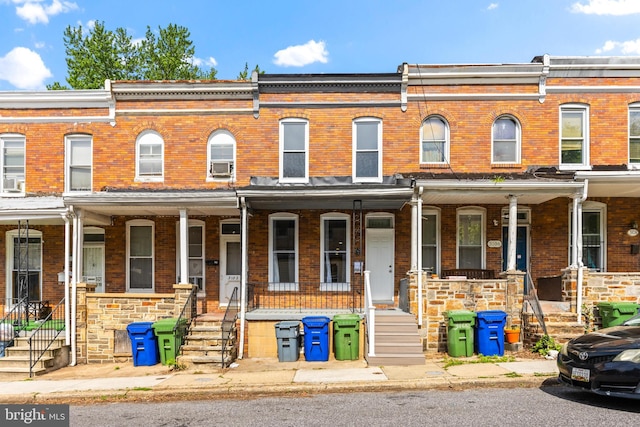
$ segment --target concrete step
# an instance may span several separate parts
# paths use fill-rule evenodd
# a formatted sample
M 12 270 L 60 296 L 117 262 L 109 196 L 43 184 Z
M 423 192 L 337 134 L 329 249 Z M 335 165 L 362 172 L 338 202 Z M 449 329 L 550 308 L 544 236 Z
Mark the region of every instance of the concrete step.
M 14 368 L 18 367 L 21 368 L 25 367 L 28 369 L 30 364 L 30 360 L 28 356 L 27 357 L 7 356 L 0 358 L 0 367 L 5 368 Z M 52 367 L 54 359 L 53 357 L 43 357 L 38 360 L 34 366 L 34 368 L 42 369 L 46 369 Z
M 425 365 L 425 358 L 424 354 L 420 355 L 410 355 L 399 353 L 392 354 L 388 354 L 372 356 L 367 356 L 366 359 L 369 365 L 376 366 L 402 366 Z

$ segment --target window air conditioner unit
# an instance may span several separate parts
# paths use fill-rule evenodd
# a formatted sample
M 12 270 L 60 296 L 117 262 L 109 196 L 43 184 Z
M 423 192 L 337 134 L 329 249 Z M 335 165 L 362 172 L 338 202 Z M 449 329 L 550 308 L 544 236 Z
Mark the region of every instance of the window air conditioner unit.
M 233 169 L 233 162 L 229 161 L 212 161 L 210 167 L 210 172 L 211 176 L 216 177 L 227 177 L 231 176 L 231 173 Z
M 3 187 L 4 191 L 15 192 L 21 191 L 22 183 L 22 182 L 15 178 L 8 178 L 3 180 Z

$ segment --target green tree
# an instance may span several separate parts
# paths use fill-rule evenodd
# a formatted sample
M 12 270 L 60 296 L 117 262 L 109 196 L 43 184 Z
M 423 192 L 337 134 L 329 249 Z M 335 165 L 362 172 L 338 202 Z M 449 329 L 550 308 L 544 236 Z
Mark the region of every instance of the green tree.
M 244 70 L 239 73 L 237 79 L 238 80 L 250 80 L 251 76 L 250 72 L 249 74 L 248 64 L 249 63 L 245 62 Z M 263 74 L 266 72 L 261 70 L 260 69 L 259 65 L 256 65 L 253 71 L 255 71 L 259 74 Z
M 77 28 L 69 26 L 65 29 L 64 38 L 68 76 L 66 80 L 71 89 L 97 89 L 103 87 L 105 80 L 144 80 L 215 79 L 217 72 L 214 68 L 203 69 L 193 63 L 195 49 L 191 40 L 189 31 L 184 27 L 171 24 L 166 28 L 159 28 L 158 37 L 147 27 L 146 38 L 138 44 L 134 43 L 131 37 L 124 28 L 117 28 L 115 32 L 106 29 L 103 22 L 96 22 L 95 26 L 87 31 L 80 24 Z M 70 89 L 58 81 L 46 87 L 51 90 Z

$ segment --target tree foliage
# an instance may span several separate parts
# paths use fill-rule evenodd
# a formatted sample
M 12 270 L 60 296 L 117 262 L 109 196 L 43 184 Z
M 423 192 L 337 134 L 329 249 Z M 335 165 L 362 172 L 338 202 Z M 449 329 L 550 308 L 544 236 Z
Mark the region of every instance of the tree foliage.
M 240 80 L 250 80 L 251 76 L 251 73 L 249 73 L 248 64 L 249 63 L 245 62 L 244 70 L 239 73 L 237 79 Z M 266 72 L 262 70 L 261 71 L 259 65 L 256 65 L 253 70 L 254 71 L 255 71 L 259 74 L 263 74 Z
M 136 44 L 124 28 L 118 28 L 114 31 L 107 30 L 103 22 L 96 22 L 94 27 L 87 31 L 80 25 L 76 27 L 67 26 L 64 33 L 64 40 L 68 73 L 67 82 L 72 89 L 97 89 L 103 87 L 105 79 L 118 80 L 178 80 L 215 79 L 217 72 L 214 68 L 204 69 L 193 63 L 195 50 L 187 28 L 173 24 L 165 28 L 159 27 L 157 35 L 148 26 L 144 40 Z M 69 88 L 57 82 L 46 87 L 51 90 Z

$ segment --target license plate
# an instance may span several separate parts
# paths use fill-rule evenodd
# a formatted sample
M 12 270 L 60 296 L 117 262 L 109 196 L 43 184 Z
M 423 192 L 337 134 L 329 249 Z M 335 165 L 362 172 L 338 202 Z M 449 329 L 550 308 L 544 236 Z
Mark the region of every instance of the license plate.
M 590 377 L 590 371 L 589 369 L 577 368 L 572 368 L 571 377 L 572 380 L 574 380 L 582 382 L 588 382 Z

